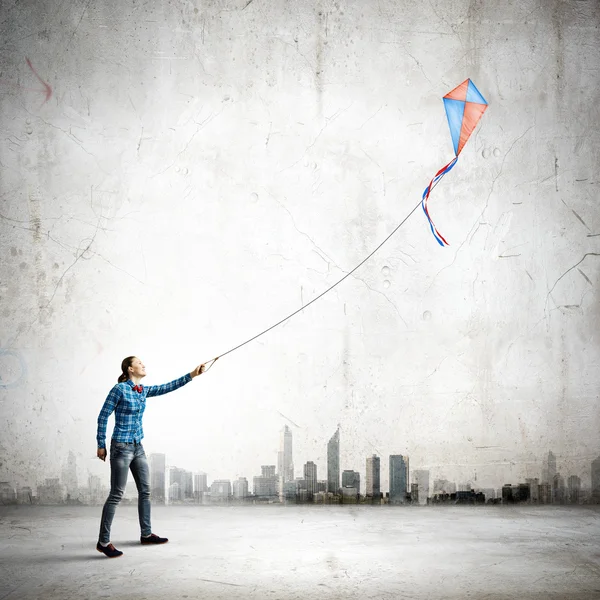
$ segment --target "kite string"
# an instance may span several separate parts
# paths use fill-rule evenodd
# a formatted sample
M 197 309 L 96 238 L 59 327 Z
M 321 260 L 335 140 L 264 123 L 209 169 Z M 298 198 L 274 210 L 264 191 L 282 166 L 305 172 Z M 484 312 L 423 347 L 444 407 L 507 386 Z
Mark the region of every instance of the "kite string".
M 224 353 L 208 361 L 203 364 L 211 364 L 205 372 L 211 368 L 218 359 L 238 349 L 263 335 L 294 316 L 315 302 L 333 289 L 362 266 L 366 262 L 389 240 L 422 204 L 422 199 L 408 214 L 392 232 L 365 258 L 355 267 L 349 272 L 345 274 L 342 278 L 309 302 L 268 328 Z M 439 176 L 431 186 L 429 193 L 434 189 L 448 171 L 446 171 Z

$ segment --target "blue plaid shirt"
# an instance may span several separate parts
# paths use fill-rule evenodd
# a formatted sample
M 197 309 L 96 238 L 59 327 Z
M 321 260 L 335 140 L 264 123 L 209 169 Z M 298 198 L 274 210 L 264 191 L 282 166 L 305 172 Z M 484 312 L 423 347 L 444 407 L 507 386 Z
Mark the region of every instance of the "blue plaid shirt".
M 112 436 L 113 441 L 127 443 L 140 442 L 143 437 L 142 420 L 146 405 L 146 397 L 157 396 L 171 392 L 181 387 L 192 380 L 191 375 L 187 374 L 167 384 L 144 387 L 142 392 L 133 391 L 134 383 L 130 380 L 116 384 L 109 393 L 100 412 L 98 419 L 97 440 L 98 448 L 105 448 L 106 431 L 108 419 L 113 412 L 115 412 L 115 425 Z

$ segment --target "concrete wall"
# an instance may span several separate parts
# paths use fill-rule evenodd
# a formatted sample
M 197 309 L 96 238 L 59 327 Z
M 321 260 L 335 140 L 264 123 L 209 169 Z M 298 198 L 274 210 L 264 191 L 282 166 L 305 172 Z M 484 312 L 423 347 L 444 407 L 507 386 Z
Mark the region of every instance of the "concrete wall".
M 469 76 L 490 104 L 455 168 L 432 193 L 429 210 L 450 247 L 438 247 L 419 208 L 384 246 L 350 278 L 291 320 L 218 361 L 210 372 L 174 394 L 150 400 L 145 420 L 146 450 L 166 453 L 171 464 L 208 472 L 211 479 L 258 475 L 261 464 L 275 464 L 282 425 L 293 427 L 296 476 L 306 461 L 314 459 L 324 479 L 327 440 L 340 424 L 341 468 L 363 471 L 368 454 L 382 455 L 382 489 L 387 489 L 387 455 L 408 454 L 412 468 L 431 468 L 432 478 L 473 479 L 493 487 L 527 476 L 539 476 L 544 455 L 553 449 L 562 475 L 580 474 L 589 486 L 589 463 L 600 453 L 598 308 L 600 217 L 598 209 L 600 21 L 597 1 L 375 1 L 285 0 L 9 2 L 0 9 L 1 188 L 0 233 L 0 480 L 26 483 L 59 473 L 69 449 L 77 453 L 79 468 L 108 476 L 108 466 L 95 459 L 96 417 L 126 355 L 136 354 L 146 362 L 148 384 L 169 381 L 254 336 L 320 294 L 366 257 L 412 211 L 433 174 L 454 156 L 441 97 Z

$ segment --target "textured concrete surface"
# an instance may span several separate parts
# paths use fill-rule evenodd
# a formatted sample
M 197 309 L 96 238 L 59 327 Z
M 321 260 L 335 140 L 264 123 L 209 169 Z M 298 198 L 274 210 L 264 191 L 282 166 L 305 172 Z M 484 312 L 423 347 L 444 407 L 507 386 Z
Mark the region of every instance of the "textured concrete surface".
M 33 486 L 45 477 L 57 477 L 70 449 L 76 453 L 83 484 L 89 469 L 107 479 L 106 466 L 94 461 L 96 417 L 126 355 L 138 354 L 148 366 L 147 384 L 169 381 L 262 331 L 327 289 L 371 252 L 416 205 L 433 174 L 454 156 L 441 96 L 470 76 L 490 105 L 454 169 L 435 190 L 429 203 L 434 222 L 451 244 L 446 250 L 436 245 L 421 210 L 355 275 L 290 321 L 219 361 L 206 375 L 172 396 L 155 400 L 146 412 L 146 449 L 167 454 L 170 464 L 209 473 L 210 480 L 258 475 L 261 464 L 275 464 L 281 426 L 294 423 L 294 461 L 298 468 L 311 459 L 324 474 L 326 442 L 340 423 L 342 468 L 362 470 L 368 455 L 408 454 L 412 468 L 430 468 L 431 476 L 495 487 L 540 475 L 541 460 L 552 449 L 563 477 L 575 474 L 589 487 L 591 462 L 600 452 L 598 308 L 600 220 L 598 209 L 600 22 L 597 0 L 450 1 L 236 0 L 192 1 L 82 0 L 6 1 L 0 6 L 0 481 Z
M 126 554 L 118 559 L 108 559 L 95 551 L 100 509 L 1 508 L 0 513 L 0 595 L 3 600 L 69 600 L 78 598 L 165 599 L 195 598 L 210 599 L 251 598 L 298 599 L 310 597 L 346 598 L 467 599 L 600 599 L 600 522 L 598 509 L 522 508 L 403 508 L 275 507 L 198 508 L 154 508 L 154 531 L 171 539 L 167 545 L 156 547 L 140 547 L 135 508 L 120 507 L 113 531 L 113 543 Z

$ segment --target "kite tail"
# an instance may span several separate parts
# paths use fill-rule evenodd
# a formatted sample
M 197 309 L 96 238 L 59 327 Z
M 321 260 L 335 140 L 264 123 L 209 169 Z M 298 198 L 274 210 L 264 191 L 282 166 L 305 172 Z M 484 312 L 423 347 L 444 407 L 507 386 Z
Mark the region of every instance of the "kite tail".
M 442 246 L 449 245 L 447 241 L 443 237 L 436 228 L 429 214 L 427 207 L 427 201 L 434 186 L 440 181 L 442 177 L 452 169 L 458 160 L 458 155 L 453 160 L 438 171 L 425 190 L 424 190 L 421 203 L 425 214 L 429 222 L 432 233 L 438 243 Z

